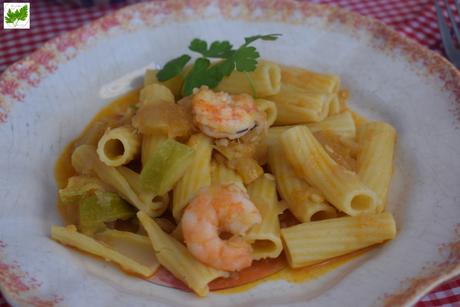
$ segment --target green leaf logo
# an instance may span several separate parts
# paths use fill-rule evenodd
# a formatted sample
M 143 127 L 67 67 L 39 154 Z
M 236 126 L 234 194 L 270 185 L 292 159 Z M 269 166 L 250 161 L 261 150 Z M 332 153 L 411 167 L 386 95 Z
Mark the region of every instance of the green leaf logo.
M 10 24 L 16 27 L 19 21 L 23 21 L 27 20 L 28 15 L 29 17 L 28 7 L 29 6 L 25 5 L 20 8 L 16 10 L 14 10 L 8 9 L 7 13 L 5 17 L 5 23 Z

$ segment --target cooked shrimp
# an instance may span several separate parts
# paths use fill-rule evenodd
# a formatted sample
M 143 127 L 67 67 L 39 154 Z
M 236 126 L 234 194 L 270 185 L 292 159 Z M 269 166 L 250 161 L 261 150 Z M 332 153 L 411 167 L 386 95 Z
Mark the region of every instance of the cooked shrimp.
M 185 210 L 181 221 L 184 240 L 189 250 L 197 259 L 206 264 L 217 269 L 228 271 L 238 271 L 250 266 L 252 262 L 252 249 L 250 244 L 240 236 L 246 233 L 253 225 L 261 223 L 261 217 L 259 212 L 253 203 L 249 200 L 249 196 L 237 185 L 232 183 L 228 185 L 223 185 L 206 188 L 201 189 L 197 196 L 193 199 Z M 234 235 L 228 240 L 220 238 L 219 233 L 229 233 Z
M 236 139 L 242 136 L 256 126 L 256 118 L 258 110 L 252 97 L 246 94 L 233 95 L 223 92 L 214 92 L 206 87 L 201 87 L 194 95 L 192 99 L 192 110 L 195 123 L 201 131 L 211 137 L 220 138 Z

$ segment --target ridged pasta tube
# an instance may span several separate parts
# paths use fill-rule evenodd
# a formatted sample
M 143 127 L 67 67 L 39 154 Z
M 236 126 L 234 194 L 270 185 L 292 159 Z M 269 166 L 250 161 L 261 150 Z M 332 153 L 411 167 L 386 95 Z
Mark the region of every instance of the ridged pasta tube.
M 286 158 L 279 142 L 269 147 L 269 165 L 272 172 L 275 176 L 278 190 L 281 196 L 286 202 L 289 209 L 294 216 L 301 222 L 306 222 L 328 218 L 334 218 L 337 214 L 335 208 L 327 204 L 321 192 L 311 186 L 305 181 L 297 176 Z
M 270 149 L 270 147 L 275 145 L 280 146 L 278 140 L 281 135 L 288 130 L 296 126 L 294 125 L 290 125 L 292 126 L 282 126 L 270 127 L 267 134 L 266 141 L 269 147 L 269 151 Z
M 110 248 L 134 260 L 139 263 L 148 267 L 155 271 L 159 268 L 159 263 L 156 258 L 150 239 L 146 236 L 137 234 L 130 232 L 111 229 L 106 230 L 95 234 L 95 238 Z
M 309 91 L 290 85 L 282 84 L 280 91 L 277 95 L 266 97 L 275 103 L 277 108 L 277 118 L 275 122 L 276 125 L 281 125 L 300 124 L 320 121 L 326 118 L 329 112 L 330 103 L 334 97 L 334 94 L 313 92 L 314 91 Z
M 337 115 L 331 116 L 319 122 L 306 124 L 312 133 L 320 132 L 324 132 L 350 140 L 356 138 L 356 127 L 355 122 L 351 113 L 347 111 Z M 271 127 L 268 129 L 267 142 L 270 146 L 280 135 L 289 129 L 296 126 L 292 125 L 290 126 L 281 126 Z
M 260 112 L 261 111 L 264 112 L 266 116 L 267 126 L 269 127 L 273 125 L 277 117 L 277 109 L 276 104 L 272 101 L 264 99 L 258 98 L 260 99 L 255 99 L 255 103 Z
M 252 95 L 254 90 L 257 97 L 264 97 L 277 94 L 280 90 L 281 82 L 281 73 L 279 65 L 275 63 L 266 61 L 260 61 L 255 71 L 249 73 L 236 71 L 232 72 L 230 76 L 223 79 L 216 88 L 216 90 L 222 91 L 234 94 L 246 93 Z
M 194 291 L 198 296 L 206 296 L 209 292 L 208 283 L 213 280 L 219 277 L 227 277 L 228 273 L 206 266 L 199 261 L 195 259 L 185 246 L 171 236 L 162 231 L 155 221 L 142 212 L 138 212 L 137 216 L 148 234 L 156 254 L 158 261 L 176 277 L 182 281 Z
M 280 226 L 278 216 L 279 211 L 275 180 L 271 174 L 264 174 L 248 186 L 248 193 L 252 202 L 254 203 L 259 211 L 262 218 L 262 222 L 252 227 L 245 238 L 250 241 L 253 249 L 253 259 L 256 260 L 267 258 L 275 258 L 279 256 L 282 251 L 282 243 L 280 237 Z
M 202 134 L 196 134 L 191 136 L 187 144 L 196 151 L 193 159 L 182 178 L 178 181 L 173 190 L 173 200 L 172 211 L 174 218 L 178 221 L 181 219 L 183 211 L 187 205 L 200 189 L 211 184 L 211 165 L 212 143 L 210 138 Z
M 285 245 L 285 249 L 288 261 L 291 267 L 296 268 L 314 264 L 331 258 L 347 254 L 366 247 L 389 240 L 394 238 L 396 234 L 396 226 L 393 216 L 389 213 L 382 213 L 380 214 L 368 215 L 353 217 L 344 217 L 300 224 L 295 226 L 281 229 L 281 235 Z
M 117 264 L 125 271 L 129 273 L 132 273 L 147 277 L 151 276 L 156 271 L 157 267 L 147 266 L 139 263 L 132 259 L 106 246 L 92 238 L 77 232 L 75 225 L 70 225 L 66 227 L 52 226 L 51 231 L 51 238 L 56 241 L 69 246 L 74 247 L 82 251 L 101 257 L 107 261 L 113 262 Z
M 99 141 L 97 147 L 97 154 L 102 162 L 109 166 L 117 167 L 128 163 L 133 160 L 135 156 L 139 153 L 140 147 L 140 137 L 136 134 L 132 128 L 124 126 L 112 129 L 108 128 Z
M 358 140 L 360 147 L 357 157 L 357 171 L 361 181 L 374 191 L 382 200 L 377 209 L 378 212 L 382 212 L 386 204 L 387 194 L 393 171 L 393 162 L 394 150 L 396 139 L 396 130 L 390 125 L 383 122 L 371 122 L 361 126 L 358 135 Z
M 330 116 L 319 122 L 306 124 L 312 133 L 319 132 L 327 132 L 341 137 L 350 138 L 356 138 L 356 127 L 351 113 L 347 111 L 336 115 Z
M 339 90 L 340 86 L 340 76 L 333 74 L 327 74 L 319 73 L 305 69 L 300 68 L 296 67 L 285 66 L 281 65 L 281 73 L 282 83 L 287 84 L 291 84 L 300 88 L 310 91 L 329 93 L 335 93 Z
M 316 139 L 307 127 L 303 126 L 296 126 L 283 133 L 280 138 L 286 157 L 297 173 L 311 185 L 321 191 L 327 200 L 338 209 L 352 216 L 366 214 L 375 213 L 381 201 L 377 194 L 364 184 L 359 178 L 357 174 L 348 170 L 334 161 L 327 153 L 322 146 Z

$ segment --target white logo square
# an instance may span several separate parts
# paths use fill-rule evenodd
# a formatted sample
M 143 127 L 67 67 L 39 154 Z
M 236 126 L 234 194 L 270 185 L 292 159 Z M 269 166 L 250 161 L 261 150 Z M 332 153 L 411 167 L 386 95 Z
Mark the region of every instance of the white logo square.
M 5 2 L 3 5 L 4 10 L 3 23 L 3 29 L 30 29 L 30 3 L 19 3 Z

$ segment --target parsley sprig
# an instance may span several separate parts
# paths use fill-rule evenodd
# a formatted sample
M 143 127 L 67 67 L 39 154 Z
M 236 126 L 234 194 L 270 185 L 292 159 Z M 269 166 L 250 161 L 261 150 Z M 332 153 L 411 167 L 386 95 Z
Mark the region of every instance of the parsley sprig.
M 16 10 L 13 11 L 9 8 L 5 17 L 5 23 L 9 24 L 13 24 L 15 28 L 17 24 L 20 21 L 24 21 L 27 19 L 28 15 L 28 9 L 27 5 L 25 5 L 20 8 Z
M 191 68 L 184 77 L 184 82 L 182 90 L 184 97 L 192 94 L 193 89 L 205 85 L 210 88 L 214 88 L 221 82 L 223 78 L 230 75 L 234 70 L 247 73 L 255 70 L 257 65 L 257 60 L 260 56 L 259 52 L 250 44 L 257 40 L 272 41 L 276 40 L 282 34 L 270 34 L 266 35 L 256 35 L 245 38 L 245 43 L 241 45 L 238 49 L 234 49 L 232 44 L 228 41 L 215 41 L 208 45 L 206 41 L 196 38 L 192 40 L 188 48 L 192 51 L 200 54 Z M 159 81 L 166 81 L 182 73 L 185 67 L 191 59 L 191 55 L 184 54 L 167 62 L 163 68 L 158 72 L 157 77 Z M 220 59 L 216 64 L 211 63 L 211 59 Z

